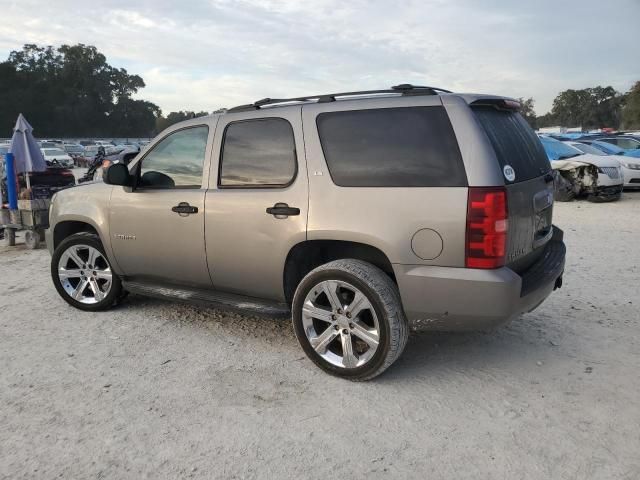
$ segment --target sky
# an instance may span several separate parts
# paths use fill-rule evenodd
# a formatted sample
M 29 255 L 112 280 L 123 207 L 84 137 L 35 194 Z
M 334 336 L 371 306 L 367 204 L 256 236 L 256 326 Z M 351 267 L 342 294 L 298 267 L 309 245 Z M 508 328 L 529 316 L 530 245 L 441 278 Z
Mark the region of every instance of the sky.
M 287 97 L 355 90 L 387 88 L 399 83 L 435 86 L 461 92 L 488 93 L 535 99 L 537 114 L 547 113 L 559 91 L 607 84 L 624 93 L 640 78 L 640 0 L 534 0 L 406 0 L 390 1 L 338 0 L 73 0 L 0 0 L 0 61 L 26 43 L 54 45 L 82 43 L 96 46 L 112 65 L 142 76 L 147 86 L 136 95 L 153 102 L 166 113 L 179 110 L 209 111 L 254 101 L 266 97 Z

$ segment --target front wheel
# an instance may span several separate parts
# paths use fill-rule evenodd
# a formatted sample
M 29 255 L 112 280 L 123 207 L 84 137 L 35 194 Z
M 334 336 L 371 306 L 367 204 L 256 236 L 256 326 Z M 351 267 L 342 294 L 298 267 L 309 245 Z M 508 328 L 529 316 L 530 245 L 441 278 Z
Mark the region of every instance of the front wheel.
M 53 282 L 59 294 L 67 303 L 81 310 L 94 311 L 104 310 L 113 306 L 122 296 L 122 285 L 118 276 L 113 272 L 98 235 L 87 233 L 79 233 L 70 236 L 63 240 L 56 248 L 53 254 L 51 264 L 51 273 Z
M 366 262 L 352 259 L 345 259 L 331 262 L 314 269 L 301 282 L 296 290 L 292 308 L 294 329 L 299 342 L 307 355 L 315 364 L 330 374 L 358 381 L 371 379 L 385 371 L 402 354 L 408 338 L 408 323 L 403 311 L 398 290 L 391 278 L 378 268 Z

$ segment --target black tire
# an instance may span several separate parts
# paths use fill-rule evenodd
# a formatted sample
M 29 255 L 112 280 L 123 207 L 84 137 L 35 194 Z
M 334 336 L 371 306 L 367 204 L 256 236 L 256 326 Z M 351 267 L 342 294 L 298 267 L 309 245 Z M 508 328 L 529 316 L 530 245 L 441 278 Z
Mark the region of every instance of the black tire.
M 97 249 L 102 255 L 107 264 L 111 267 L 99 237 L 93 233 L 81 232 L 70 236 L 64 239 L 56 248 L 52 256 L 51 265 L 51 274 L 54 285 L 60 296 L 70 305 L 81 310 L 88 311 L 99 311 L 106 310 L 119 303 L 126 294 L 123 290 L 120 278 L 111 270 L 112 274 L 111 287 L 107 295 L 100 301 L 90 304 L 83 303 L 74 299 L 66 292 L 58 275 L 58 267 L 60 259 L 64 252 L 70 247 L 74 245 L 86 245 Z
M 621 196 L 622 196 L 620 192 L 620 194 L 604 195 L 590 194 L 587 198 L 588 201 L 594 203 L 606 203 L 620 200 Z
M 391 278 L 380 269 L 364 261 L 353 259 L 343 259 L 330 262 L 315 269 L 305 276 L 296 289 L 292 307 L 292 317 L 294 329 L 298 340 L 308 357 L 319 367 L 328 373 L 355 381 L 365 381 L 380 375 L 400 357 L 407 343 L 409 332 L 408 323 L 402 307 L 399 291 Z M 364 294 L 375 311 L 379 324 L 379 346 L 368 362 L 358 367 L 349 368 L 332 364 L 317 353 L 308 339 L 303 325 L 302 310 L 305 300 L 310 291 L 320 283 L 327 280 L 334 280 L 346 282 L 354 286 Z

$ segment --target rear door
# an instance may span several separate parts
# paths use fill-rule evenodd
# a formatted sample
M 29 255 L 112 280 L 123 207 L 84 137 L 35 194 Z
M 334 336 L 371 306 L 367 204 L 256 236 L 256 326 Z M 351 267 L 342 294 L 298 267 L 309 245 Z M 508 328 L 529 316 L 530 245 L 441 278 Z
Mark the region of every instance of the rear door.
M 284 300 L 283 275 L 288 253 L 294 245 L 306 239 L 308 200 L 308 182 L 301 122 L 301 107 L 285 107 L 260 110 L 254 112 L 228 113 L 222 116 L 216 132 L 210 185 L 205 202 L 206 253 L 214 287 L 219 290 L 274 300 Z
M 507 192 L 509 216 L 509 228 L 506 264 L 517 272 L 525 271 L 540 255 L 544 246 L 552 237 L 553 180 L 550 163 L 537 136 L 521 115 L 517 111 L 497 108 L 490 105 L 472 105 L 472 111 L 491 143 L 504 178 Z

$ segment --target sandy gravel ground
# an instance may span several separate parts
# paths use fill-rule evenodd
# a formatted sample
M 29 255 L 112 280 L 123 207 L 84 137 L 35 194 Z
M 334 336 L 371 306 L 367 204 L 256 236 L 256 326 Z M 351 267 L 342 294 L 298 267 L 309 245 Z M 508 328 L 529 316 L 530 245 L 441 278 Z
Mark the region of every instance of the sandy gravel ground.
M 606 204 L 573 203 L 556 205 L 556 223 L 565 230 L 569 254 L 564 286 L 536 311 L 497 331 L 481 333 L 413 335 L 403 357 L 385 375 L 369 383 L 355 384 L 325 375 L 303 356 L 288 322 L 265 320 L 131 296 L 119 309 L 95 315 L 74 310 L 58 298 L 49 278 L 48 251 L 0 248 L 0 478 L 111 478 L 252 478 L 607 479 L 639 479 L 640 471 L 640 193 L 628 193 L 620 203 Z

